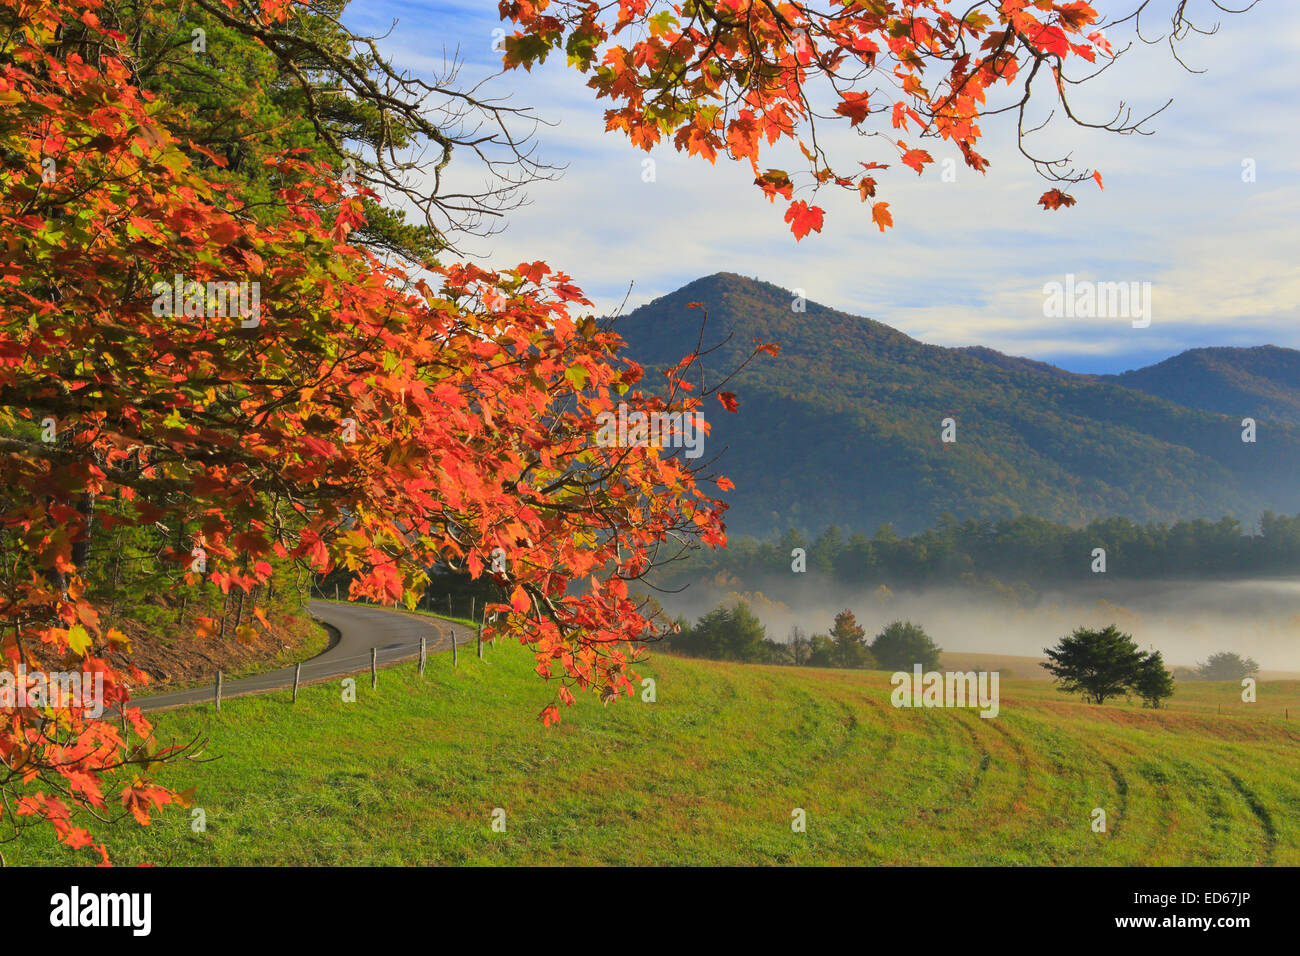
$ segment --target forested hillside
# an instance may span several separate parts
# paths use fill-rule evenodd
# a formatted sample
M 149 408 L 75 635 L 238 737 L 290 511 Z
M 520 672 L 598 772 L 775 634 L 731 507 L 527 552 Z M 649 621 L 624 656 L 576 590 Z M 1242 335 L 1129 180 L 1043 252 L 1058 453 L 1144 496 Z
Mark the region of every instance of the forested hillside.
M 651 367 L 669 366 L 696 345 L 703 312 L 687 305 L 699 301 L 709 310 L 704 342 L 710 368 L 727 371 L 743 360 L 754 339 L 780 342 L 781 354 L 750 365 L 728 386 L 740 396 L 740 415 L 713 410 L 706 458 L 722 453 L 717 467 L 737 484 L 727 522 L 733 531 L 765 535 L 792 527 L 814 534 L 829 524 L 868 529 L 889 522 L 905 533 L 934 525 L 945 512 L 961 519 L 1030 514 L 1076 525 L 1109 514 L 1145 521 L 1234 516 L 1251 523 L 1264 511 L 1300 511 L 1300 427 L 1262 417 L 1256 443 L 1242 442 L 1241 412 L 1230 416 L 1188 407 L 1111 382 L 982 349 L 954 349 L 924 344 L 873 320 L 829 309 L 765 282 L 724 273 L 700 279 L 616 321 L 633 357 Z M 953 418 L 956 442 L 941 441 L 943 420 Z
M 1235 416 L 1251 416 L 1267 421 L 1300 422 L 1300 351 L 1272 346 L 1260 346 L 1252 348 L 1223 347 L 1192 349 L 1151 366 L 1114 376 L 1104 376 L 1105 380 L 1177 402 L 1187 406 Z

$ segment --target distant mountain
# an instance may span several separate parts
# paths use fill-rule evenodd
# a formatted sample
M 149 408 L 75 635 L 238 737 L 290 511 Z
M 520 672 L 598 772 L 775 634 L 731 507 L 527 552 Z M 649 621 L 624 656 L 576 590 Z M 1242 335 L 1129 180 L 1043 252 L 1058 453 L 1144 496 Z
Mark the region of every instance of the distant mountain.
M 1217 412 L 1239 418 L 1249 416 L 1262 421 L 1280 421 L 1300 423 L 1300 351 L 1272 346 L 1251 348 L 1220 347 L 1192 349 L 1152 366 L 1102 378 L 1109 381 L 1194 408 Z
M 629 343 L 629 354 L 648 368 L 667 367 L 695 347 L 703 313 L 686 305 L 699 301 L 709 309 L 704 347 L 719 345 L 706 364 L 716 377 L 737 367 L 756 339 L 781 343 L 779 358 L 761 357 L 727 386 L 740 396 L 741 412 L 734 416 L 712 402 L 706 456 L 722 453 L 716 468 L 736 482 L 727 522 L 733 532 L 765 535 L 791 526 L 813 534 L 832 522 L 846 529 L 871 531 L 884 522 L 905 533 L 932 525 L 946 512 L 960 519 L 1028 513 L 1073 524 L 1112 514 L 1145 521 L 1232 515 L 1252 524 L 1263 510 L 1300 512 L 1300 426 L 1269 424 L 1255 445 L 1241 442 L 1240 413 L 1222 414 L 1182 405 L 1133 387 L 980 348 L 953 349 L 924 344 L 882 323 L 809 302 L 798 312 L 795 294 L 761 281 L 723 272 L 692 283 L 617 320 L 616 327 Z M 941 442 L 941 421 L 950 417 L 956 421 L 956 443 Z

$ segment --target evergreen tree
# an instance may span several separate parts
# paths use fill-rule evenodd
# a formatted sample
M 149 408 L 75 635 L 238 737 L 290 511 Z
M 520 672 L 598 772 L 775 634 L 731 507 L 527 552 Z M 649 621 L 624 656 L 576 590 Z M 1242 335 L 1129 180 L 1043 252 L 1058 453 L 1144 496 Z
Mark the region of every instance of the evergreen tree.
M 1059 642 L 1055 648 L 1044 650 L 1050 662 L 1044 665 L 1066 692 L 1081 692 L 1086 699 L 1101 705 L 1107 699 L 1132 689 L 1138 679 L 1143 659 L 1141 651 L 1130 635 L 1120 632 L 1114 624 L 1100 630 L 1079 628 Z
M 1145 657 L 1139 665 L 1133 689 L 1147 705 L 1153 708 L 1160 708 L 1162 699 L 1173 696 L 1175 687 L 1173 675 L 1165 668 L 1161 653 L 1157 651 Z

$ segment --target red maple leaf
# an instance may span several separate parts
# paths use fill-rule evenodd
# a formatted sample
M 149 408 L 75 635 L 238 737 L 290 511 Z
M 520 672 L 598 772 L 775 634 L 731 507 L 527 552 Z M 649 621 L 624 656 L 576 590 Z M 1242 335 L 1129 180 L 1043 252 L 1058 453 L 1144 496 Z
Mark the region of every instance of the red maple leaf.
M 790 203 L 783 220 L 791 225 L 791 230 L 797 240 L 800 240 L 811 231 L 821 232 L 824 216 L 824 210 L 815 206 L 810 207 L 806 202 L 801 200 Z
M 1053 189 L 1044 193 L 1037 202 L 1047 210 L 1053 210 L 1065 207 L 1073 206 L 1077 200 L 1073 197 L 1063 192 L 1059 189 Z
M 924 164 L 934 162 L 933 158 L 926 150 L 920 149 L 909 149 L 903 155 L 901 161 L 906 165 L 916 170 L 919 176 L 922 173 Z

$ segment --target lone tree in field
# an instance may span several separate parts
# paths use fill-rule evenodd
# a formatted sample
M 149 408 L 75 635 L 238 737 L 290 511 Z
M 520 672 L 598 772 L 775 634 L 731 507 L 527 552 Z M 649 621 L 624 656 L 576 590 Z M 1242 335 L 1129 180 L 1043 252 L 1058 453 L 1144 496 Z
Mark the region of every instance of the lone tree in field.
M 1221 652 L 1213 655 L 1204 663 L 1198 666 L 1199 679 L 1211 681 L 1235 681 L 1257 673 L 1259 669 L 1258 663 L 1250 658 L 1244 658 L 1233 652 Z
M 1043 665 L 1066 692 L 1081 692 L 1086 700 L 1101 704 L 1107 699 L 1127 692 L 1133 688 L 1138 679 L 1144 656 L 1130 635 L 1120 632 L 1116 626 L 1110 625 L 1101 630 L 1077 629 L 1070 635 L 1062 639 L 1054 649 L 1044 649 L 1050 662 Z
M 920 626 L 908 621 L 895 621 L 888 625 L 874 640 L 870 649 L 879 667 L 891 670 L 908 669 L 919 663 L 925 671 L 935 670 L 939 668 L 941 648 L 936 645 Z
M 1161 654 L 1157 651 L 1145 657 L 1139 665 L 1137 676 L 1132 687 L 1148 707 L 1159 708 L 1162 700 L 1173 695 L 1175 687 L 1173 675 L 1166 668 Z

